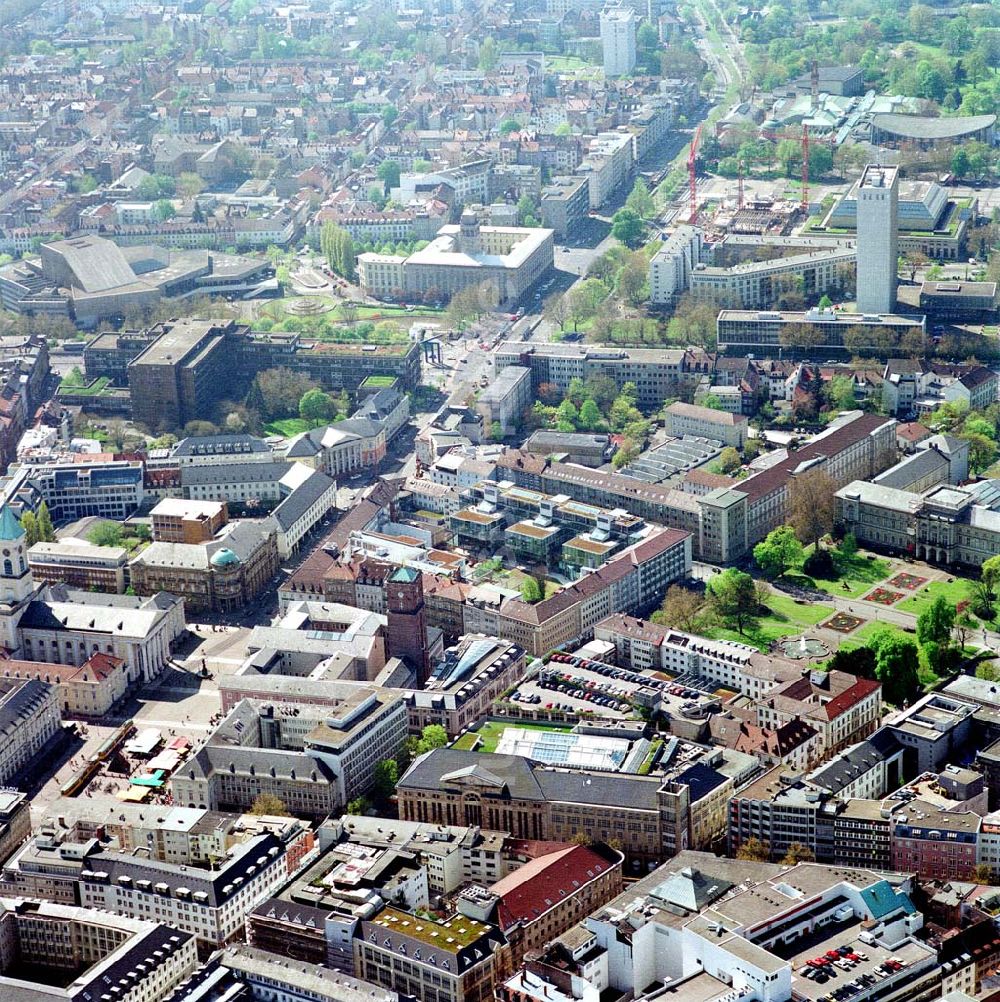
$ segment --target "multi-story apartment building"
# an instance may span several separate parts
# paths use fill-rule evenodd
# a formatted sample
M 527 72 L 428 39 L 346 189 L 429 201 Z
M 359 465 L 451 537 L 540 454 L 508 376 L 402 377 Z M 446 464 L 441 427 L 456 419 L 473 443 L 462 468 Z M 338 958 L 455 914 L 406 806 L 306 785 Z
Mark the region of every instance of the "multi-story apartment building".
M 35 678 L 0 677 L 0 734 L 3 740 L 0 744 L 0 785 L 9 786 L 24 781 L 25 771 L 57 734 L 61 722 L 56 686 Z
M 896 307 L 896 288 L 898 279 L 899 167 L 869 164 L 865 168 L 855 190 L 857 238 L 857 309 L 864 314 L 891 314 Z
M 54 520 L 72 520 L 92 516 L 120 521 L 128 518 L 141 506 L 145 495 L 142 462 L 127 460 L 107 462 L 84 463 L 61 463 L 32 466 L 27 472 L 27 483 L 36 493 L 37 501 L 44 500 Z
M 589 183 L 586 177 L 564 175 L 553 178 L 542 190 L 540 205 L 543 225 L 553 230 L 557 239 L 563 239 L 574 232 L 586 219 L 590 208 L 589 193 Z
M 632 135 L 629 131 L 600 133 L 591 139 L 586 156 L 576 169 L 575 174 L 587 178 L 590 206 L 593 210 L 602 207 L 629 178 L 634 167 L 634 144 Z
M 459 912 L 469 918 L 498 925 L 509 943 L 514 968 L 519 967 L 525 955 L 545 948 L 550 942 L 620 893 L 622 888 L 622 854 L 597 842 L 592 846 L 555 844 L 548 852 L 534 852 L 511 872 L 489 887 L 474 883 L 462 890 L 456 903 Z
M 943 809 L 919 799 L 909 801 L 904 810 L 895 812 L 891 821 L 891 864 L 894 870 L 915 873 L 926 879 L 949 881 L 974 880 L 976 867 L 979 860 L 977 847 L 982 817 L 973 811 L 957 809 Z
M 46 1002 L 52 998 L 79 1002 L 100 998 L 112 984 L 119 990 L 114 997 L 123 1002 L 162 1002 L 197 968 L 198 958 L 195 936 L 158 920 L 107 914 L 104 910 L 6 898 L 0 900 L 0 937 L 5 945 L 0 970 L 0 997 L 21 1002 Z M 54 987 L 53 983 L 65 980 L 69 988 Z M 33 970 L 44 976 L 32 977 Z
M 127 371 L 131 394 L 133 419 L 155 430 L 161 428 L 172 429 L 182 427 L 191 420 L 213 414 L 217 403 L 232 393 L 236 370 L 228 345 L 237 329 L 235 322 L 187 319 L 172 322 L 129 363 Z
M 198 501 L 176 498 L 164 498 L 150 511 L 153 541 L 170 543 L 197 544 L 211 540 L 229 519 L 226 501 Z
M 480 394 L 476 403 L 476 408 L 483 416 L 485 424 L 491 427 L 498 425 L 503 435 L 509 435 L 520 426 L 525 412 L 532 402 L 531 382 L 531 371 L 527 367 L 517 366 L 506 366 Z
M 408 731 L 407 707 L 401 695 L 393 691 L 354 686 L 339 689 L 340 699 L 329 698 L 322 703 L 264 705 L 246 699 L 236 704 L 199 752 L 171 777 L 171 785 L 175 803 L 211 809 L 247 810 L 260 793 L 275 793 L 293 813 L 319 817 L 333 812 L 371 787 L 377 764 L 395 755 L 403 745 Z
M 128 551 L 123 547 L 97 546 L 85 540 L 73 538 L 33 544 L 28 551 L 28 565 L 36 581 L 52 584 L 62 582 L 74 588 L 119 594 L 124 593 L 126 586 L 126 570 Z
M 280 560 L 277 538 L 277 525 L 273 519 L 229 522 L 216 537 L 204 543 L 153 542 L 136 556 L 130 564 L 131 585 L 139 596 L 151 596 L 164 592 L 181 597 L 190 609 L 224 612 L 245 608 L 264 591 L 277 571 Z
M 58 706 L 62 716 L 67 718 L 80 717 L 100 718 L 110 713 L 115 704 L 127 693 L 129 686 L 128 672 L 124 661 L 110 653 L 96 651 L 81 665 L 26 661 L 0 656 L 0 673 L 4 678 L 33 679 L 55 686 Z
M 246 913 L 288 878 L 284 844 L 276 835 L 266 833 L 234 846 L 215 868 L 183 867 L 133 854 L 113 851 L 101 851 L 87 856 L 79 876 L 79 902 L 86 907 L 102 908 L 133 918 L 146 918 L 154 914 L 176 928 L 196 936 L 201 951 L 208 952 L 235 940 L 244 940 Z
M 638 21 L 634 9 L 620 4 L 606 6 L 600 15 L 600 29 L 605 77 L 627 76 L 633 71 L 636 61 L 636 33 Z
M 443 1002 L 491 1002 L 495 986 L 512 972 L 509 946 L 498 928 L 461 916 L 456 916 L 444 922 L 422 918 L 387 907 L 377 917 L 361 923 L 358 937 L 353 941 L 355 975 L 409 997 Z
M 697 227 L 685 224 L 677 227 L 659 246 L 650 261 L 649 270 L 650 302 L 655 305 L 668 305 L 689 288 L 692 276 L 699 265 L 703 254 L 703 231 Z

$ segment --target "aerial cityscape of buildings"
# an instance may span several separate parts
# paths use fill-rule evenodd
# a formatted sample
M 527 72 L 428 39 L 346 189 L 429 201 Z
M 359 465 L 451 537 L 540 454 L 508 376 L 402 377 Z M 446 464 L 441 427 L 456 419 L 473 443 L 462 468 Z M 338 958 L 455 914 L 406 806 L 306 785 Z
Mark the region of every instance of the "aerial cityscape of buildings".
M 2 0 L 0 49 L 0 1002 L 994 1002 L 1000 995 L 1000 162 L 995 140 L 1000 13 L 992 4 L 738 4 L 708 0 L 291 0 Z

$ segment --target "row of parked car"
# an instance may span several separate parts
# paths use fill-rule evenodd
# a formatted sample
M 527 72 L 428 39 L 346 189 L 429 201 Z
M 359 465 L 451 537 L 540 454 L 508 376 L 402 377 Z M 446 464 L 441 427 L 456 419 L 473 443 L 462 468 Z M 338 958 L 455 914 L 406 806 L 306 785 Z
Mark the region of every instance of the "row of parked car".
M 630 704 L 623 699 L 629 695 L 622 687 L 602 686 L 598 682 L 568 673 L 545 671 L 540 677 L 538 683 L 541 687 L 593 703 L 599 706 L 624 712 L 630 710 Z

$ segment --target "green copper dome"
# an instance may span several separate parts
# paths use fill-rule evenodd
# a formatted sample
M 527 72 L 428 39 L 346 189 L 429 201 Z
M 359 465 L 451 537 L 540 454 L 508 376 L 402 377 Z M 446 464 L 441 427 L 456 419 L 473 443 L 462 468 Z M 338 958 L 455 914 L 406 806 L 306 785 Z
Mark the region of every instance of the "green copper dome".
M 216 567 L 220 568 L 237 566 L 241 561 L 239 557 L 229 548 L 220 548 L 211 558 L 211 564 Z

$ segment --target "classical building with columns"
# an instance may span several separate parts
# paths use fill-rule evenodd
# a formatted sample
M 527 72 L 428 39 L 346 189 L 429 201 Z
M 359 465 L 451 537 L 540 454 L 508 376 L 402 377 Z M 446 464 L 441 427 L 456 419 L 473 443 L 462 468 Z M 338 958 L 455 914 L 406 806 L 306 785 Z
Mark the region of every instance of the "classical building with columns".
M 62 585 L 36 584 L 27 561 L 26 535 L 13 511 L 6 505 L 0 511 L 0 643 L 13 658 L 34 662 L 81 667 L 98 654 L 109 655 L 124 662 L 128 685 L 141 684 L 157 676 L 169 658 L 171 645 L 186 629 L 183 600 L 163 591 L 145 598 L 80 591 Z

